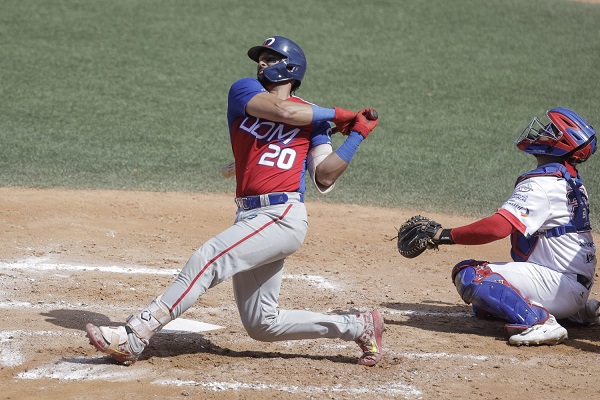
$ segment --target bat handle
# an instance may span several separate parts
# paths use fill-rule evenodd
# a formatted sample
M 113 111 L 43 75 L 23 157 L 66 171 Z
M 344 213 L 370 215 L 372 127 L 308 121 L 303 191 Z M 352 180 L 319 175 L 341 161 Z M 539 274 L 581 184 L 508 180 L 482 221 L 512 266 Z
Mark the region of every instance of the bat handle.
M 366 118 L 369 120 L 373 120 L 373 121 L 378 119 L 378 114 L 376 110 L 374 109 L 369 109 L 366 114 Z
M 221 173 L 223 177 L 227 179 L 232 177 L 235 176 L 235 162 L 230 162 L 232 163 L 226 164 L 221 166 Z

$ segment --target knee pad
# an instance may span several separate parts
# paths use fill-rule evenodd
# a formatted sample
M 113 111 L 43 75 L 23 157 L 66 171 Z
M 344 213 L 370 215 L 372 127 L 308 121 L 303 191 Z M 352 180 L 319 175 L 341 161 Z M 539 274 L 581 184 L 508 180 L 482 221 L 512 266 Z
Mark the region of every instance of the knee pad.
M 453 269 L 454 281 L 461 298 L 468 304 L 472 304 L 474 309 L 481 313 L 486 313 L 505 320 L 514 325 L 527 327 L 544 322 L 549 318 L 549 312 L 541 306 L 533 304 L 526 299 L 504 279 L 502 275 L 495 273 L 486 265 L 459 264 L 455 265 L 456 273 Z
M 461 298 L 467 303 L 471 303 L 472 295 L 472 287 L 469 285 L 474 281 L 483 279 L 483 277 L 492 271 L 487 267 L 488 263 L 487 261 L 469 259 L 471 260 L 465 260 L 458 263 L 452 268 L 451 277 L 453 282 Z

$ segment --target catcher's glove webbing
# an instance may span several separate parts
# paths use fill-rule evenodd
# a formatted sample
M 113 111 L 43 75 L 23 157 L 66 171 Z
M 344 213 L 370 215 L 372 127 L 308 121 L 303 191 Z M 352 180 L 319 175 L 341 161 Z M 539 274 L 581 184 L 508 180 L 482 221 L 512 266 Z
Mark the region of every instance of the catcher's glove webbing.
M 442 228 L 441 224 L 421 215 L 417 215 L 406 221 L 398 230 L 397 244 L 399 253 L 406 258 L 414 258 L 418 256 L 428 249 L 437 249 L 438 245 L 433 239 L 438 230 Z

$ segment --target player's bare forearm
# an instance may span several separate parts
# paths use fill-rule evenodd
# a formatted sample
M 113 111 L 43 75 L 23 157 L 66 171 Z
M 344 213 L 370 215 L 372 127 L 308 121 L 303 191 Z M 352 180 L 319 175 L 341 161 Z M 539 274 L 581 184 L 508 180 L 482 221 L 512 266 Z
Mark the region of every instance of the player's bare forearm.
M 246 111 L 249 115 L 271 121 L 280 122 L 292 125 L 301 126 L 311 124 L 313 116 L 313 111 L 310 105 L 292 101 L 283 100 L 270 93 L 262 93 L 253 97 L 248 103 L 246 107 Z
M 338 178 L 339 178 L 349 165 L 349 164 L 342 159 L 334 152 L 326 157 L 316 168 L 315 175 L 316 180 L 321 184 L 325 186 L 329 186 L 333 185 Z

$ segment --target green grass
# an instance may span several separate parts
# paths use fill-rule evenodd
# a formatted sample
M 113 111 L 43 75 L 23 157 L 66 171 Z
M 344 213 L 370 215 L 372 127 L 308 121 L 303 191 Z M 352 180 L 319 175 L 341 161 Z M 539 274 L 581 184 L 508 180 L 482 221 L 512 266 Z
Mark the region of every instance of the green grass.
M 571 107 L 600 128 L 600 6 L 563 0 L 472 0 L 318 1 L 288 2 L 274 1 L 141 0 L 71 1 L 3 0 L 0 10 L 0 186 L 173 190 L 207 192 L 233 192 L 234 181 L 221 179 L 218 167 L 231 159 L 226 120 L 227 91 L 234 79 L 255 74 L 255 64 L 245 56 L 248 48 L 275 34 L 291 37 L 303 47 L 308 57 L 308 71 L 298 95 L 320 105 L 358 109 L 368 106 L 377 107 L 382 121 L 372 136 L 362 145 L 352 165 L 332 193 L 319 198 L 325 201 L 360 203 L 456 213 L 476 217 L 492 213 L 508 198 L 517 175 L 533 167 L 535 159 L 516 150 L 512 141 L 532 117 L 556 106 Z M 595 227 L 600 227 L 600 156 L 594 157 L 580 168 L 592 200 L 591 211 Z

